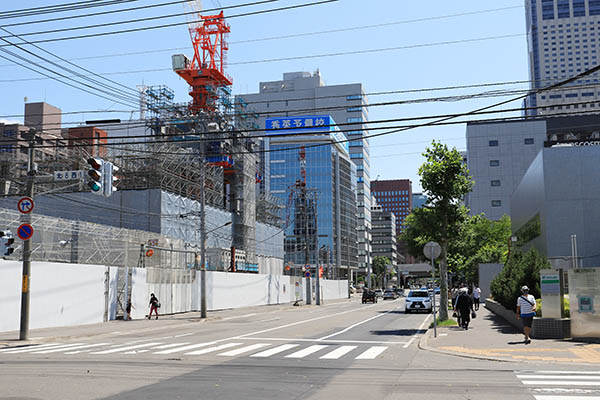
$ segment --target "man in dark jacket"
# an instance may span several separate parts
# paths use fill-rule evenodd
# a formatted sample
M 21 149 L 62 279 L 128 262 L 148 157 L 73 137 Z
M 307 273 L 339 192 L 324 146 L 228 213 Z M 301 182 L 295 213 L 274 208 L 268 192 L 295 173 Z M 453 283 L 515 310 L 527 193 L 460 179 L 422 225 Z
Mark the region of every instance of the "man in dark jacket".
M 470 321 L 471 315 L 472 310 L 473 312 L 473 302 L 471 298 L 468 293 L 468 288 L 462 288 L 459 295 L 456 300 L 456 309 L 459 315 L 459 319 L 462 327 L 466 330 L 468 329 L 468 325 Z

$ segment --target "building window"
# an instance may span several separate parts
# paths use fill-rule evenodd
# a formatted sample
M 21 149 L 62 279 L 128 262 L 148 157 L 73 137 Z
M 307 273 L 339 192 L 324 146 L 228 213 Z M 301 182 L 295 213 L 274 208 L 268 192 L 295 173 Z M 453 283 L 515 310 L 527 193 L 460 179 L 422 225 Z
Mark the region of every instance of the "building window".
M 362 117 L 349 117 L 351 118 L 347 118 L 347 122 L 350 123 L 364 122 Z
M 494 207 L 501 207 L 501 200 L 492 200 L 491 204 L 493 208 Z
M 348 95 L 347 98 L 348 101 L 353 100 L 360 100 L 362 99 L 362 95 Z
M 525 138 L 524 140 L 524 144 L 526 145 L 530 145 L 534 144 L 534 138 Z
M 501 184 L 500 180 L 491 180 L 491 186 L 496 187 L 502 186 L 501 185 Z
M 498 160 L 490 160 L 490 167 L 496 167 L 500 165 L 500 161 Z
M 354 106 L 352 107 L 347 107 L 347 112 L 358 112 L 362 111 L 362 107 L 358 106 Z
M 499 144 L 498 140 L 490 140 L 489 142 L 489 146 L 492 147 L 497 147 Z

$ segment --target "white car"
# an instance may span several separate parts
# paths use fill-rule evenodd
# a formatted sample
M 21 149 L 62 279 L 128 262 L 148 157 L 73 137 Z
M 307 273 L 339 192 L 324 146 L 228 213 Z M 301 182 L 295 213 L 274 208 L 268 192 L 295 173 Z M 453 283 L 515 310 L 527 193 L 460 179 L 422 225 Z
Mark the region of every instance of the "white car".
M 428 313 L 432 313 L 432 303 L 431 298 L 427 290 L 411 290 L 405 300 L 405 312 L 406 314 L 410 313 L 414 311 L 423 311 Z

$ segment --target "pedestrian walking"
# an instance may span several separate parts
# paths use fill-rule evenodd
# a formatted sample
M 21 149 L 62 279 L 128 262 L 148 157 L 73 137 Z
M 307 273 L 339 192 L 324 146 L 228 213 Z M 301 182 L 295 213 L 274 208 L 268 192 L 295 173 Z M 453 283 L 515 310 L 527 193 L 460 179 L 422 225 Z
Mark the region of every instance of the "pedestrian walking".
M 132 308 L 136 309 L 133 307 L 131 301 L 128 301 L 126 308 L 126 320 L 131 320 L 131 312 Z
M 473 290 L 473 300 L 475 312 L 476 311 L 480 310 L 479 309 L 480 302 L 481 290 L 476 284 Z
M 467 330 L 471 318 L 471 314 L 473 311 L 473 302 L 471 298 L 468 293 L 468 288 L 462 288 L 459 295 L 456 300 L 456 307 L 459 318 L 459 322 L 460 326 Z
M 155 311 L 156 317 L 155 319 L 158 319 L 158 308 L 160 307 L 160 303 L 159 301 L 154 294 L 153 292 L 150 297 L 150 303 L 149 301 L 150 308 L 150 312 L 148 316 L 148 319 L 151 319 L 152 313 L 154 311 Z
M 521 318 L 523 325 L 523 331 L 525 338 L 523 343 L 527 344 L 531 343 L 530 335 L 533 319 L 535 315 L 536 307 L 536 301 L 533 295 L 529 295 L 529 289 L 526 285 L 521 288 L 522 295 L 517 299 L 517 318 Z

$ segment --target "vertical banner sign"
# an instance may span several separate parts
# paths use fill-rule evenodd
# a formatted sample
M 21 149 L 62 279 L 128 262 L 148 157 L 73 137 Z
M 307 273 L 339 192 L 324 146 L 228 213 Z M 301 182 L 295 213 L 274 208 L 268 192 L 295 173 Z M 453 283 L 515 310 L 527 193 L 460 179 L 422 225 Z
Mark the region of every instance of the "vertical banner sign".
M 22 291 L 23 293 L 28 292 L 29 284 L 29 278 L 27 275 L 23 275 L 22 284 Z

